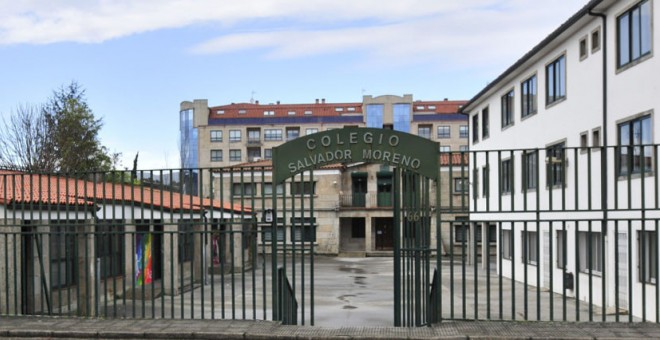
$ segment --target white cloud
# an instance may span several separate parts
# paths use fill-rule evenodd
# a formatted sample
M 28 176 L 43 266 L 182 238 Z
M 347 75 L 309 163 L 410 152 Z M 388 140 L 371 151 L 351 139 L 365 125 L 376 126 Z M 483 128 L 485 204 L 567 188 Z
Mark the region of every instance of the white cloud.
M 93 0 L 15 1 L 0 0 L 0 44 L 45 44 L 63 42 L 98 43 L 108 40 L 155 30 L 177 28 L 203 24 L 216 25 L 220 33 L 218 37 L 192 46 L 191 52 L 207 54 L 235 53 L 247 50 L 259 50 L 265 58 L 286 59 L 347 52 L 360 52 L 366 63 L 373 64 L 434 62 L 464 65 L 474 64 L 485 65 L 498 60 L 509 60 L 520 56 L 582 6 L 583 2 L 572 0 L 558 0 L 550 2 L 531 0 L 486 0 L 452 1 L 426 0 L 355 0 L 351 1 L 327 0 L 195 0 Z M 256 23 L 260 31 L 253 31 Z

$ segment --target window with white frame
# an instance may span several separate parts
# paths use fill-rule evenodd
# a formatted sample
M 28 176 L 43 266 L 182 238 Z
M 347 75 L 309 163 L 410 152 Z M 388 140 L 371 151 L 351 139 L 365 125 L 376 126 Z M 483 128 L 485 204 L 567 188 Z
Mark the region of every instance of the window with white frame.
M 431 134 L 432 126 L 430 125 L 419 125 L 418 128 L 418 136 L 429 139 L 431 139 Z
M 511 157 L 510 159 L 502 160 L 500 163 L 500 193 L 503 194 L 507 193 L 511 193 L 513 189 L 513 161 Z
M 262 186 L 262 195 L 264 196 L 268 195 L 269 196 L 273 194 L 273 184 L 271 183 L 264 183 Z M 280 183 L 281 184 L 276 185 L 276 195 L 280 196 L 285 194 L 284 193 L 284 184 Z
M 534 265 L 538 265 L 538 255 L 539 250 L 538 245 L 539 245 L 538 232 L 534 231 L 521 231 L 522 239 L 522 247 L 523 263 Z
M 546 66 L 546 105 L 552 104 L 566 97 L 566 60 L 565 55 L 562 55 Z
M 299 137 L 300 135 L 300 128 L 298 127 L 287 127 L 286 129 L 287 141 L 290 141 Z
M 467 145 L 460 145 L 459 147 L 459 151 L 464 152 L 470 151 L 469 150 L 469 146 Z
M 658 238 L 657 231 L 638 231 L 638 276 L 640 282 L 655 284 L 657 283 L 658 255 Z
M 469 133 L 468 130 L 468 126 L 466 125 L 460 125 L 459 128 L 459 138 L 468 138 Z M 478 129 L 477 130 L 478 132 Z
M 272 149 L 268 148 L 266 149 L 264 149 L 264 159 L 268 160 L 272 159 Z
M 652 45 L 652 27 L 651 2 L 648 0 L 639 2 L 617 18 L 617 64 L 619 68 L 626 66 L 639 60 L 651 53 Z
M 473 143 L 477 143 L 479 140 L 479 115 L 477 112 L 472 118 L 472 130 L 473 132 L 472 137 L 472 141 Z
M 315 194 L 315 186 L 316 182 L 311 182 L 307 181 L 301 182 L 295 181 L 297 182 L 291 182 L 291 186 L 290 191 L 292 195 L 311 195 Z
M 538 150 L 527 150 L 523 153 L 522 168 L 522 187 L 525 192 L 531 189 L 536 189 L 538 186 L 537 174 L 538 164 Z
M 619 136 L 619 145 L 617 155 L 617 172 L 619 176 L 638 173 L 647 173 L 652 171 L 653 157 L 653 146 L 649 145 L 653 142 L 652 133 L 652 124 L 650 115 L 646 115 L 618 124 Z
M 223 150 L 211 150 L 210 158 L 211 162 L 218 162 L 223 161 Z
M 245 196 L 252 196 L 256 194 L 256 184 L 254 183 L 233 183 L 232 186 L 232 196 L 236 197 Z
M 232 161 L 241 161 L 241 150 L 239 149 L 231 149 L 229 152 L 229 160 Z
M 560 187 L 565 185 L 566 164 L 565 153 L 565 143 L 561 142 L 551 146 L 546 149 L 546 185 L 551 188 L 554 187 Z
M 483 109 L 481 113 L 482 117 L 482 138 L 484 139 L 488 137 L 489 137 L 489 108 L 487 107 Z
M 241 140 L 241 130 L 230 130 L 229 133 L 230 134 L 229 138 L 229 142 L 240 142 Z
M 305 130 L 305 134 L 308 135 L 310 135 L 318 132 L 319 131 L 318 128 L 308 128 Z
M 514 90 L 512 89 L 501 97 L 501 120 L 502 118 L 501 124 L 503 128 L 513 125 L 514 121 Z
M 282 130 L 280 129 L 264 129 L 264 141 L 281 141 L 282 139 Z
M 442 145 L 439 147 L 439 151 L 442 152 L 449 152 L 451 151 L 451 147 L 447 145 Z
M 451 138 L 451 131 L 450 126 L 438 126 L 437 131 L 437 136 L 442 139 Z
M 513 256 L 514 251 L 513 250 L 513 234 L 512 230 L 502 230 L 502 238 L 500 246 L 501 248 L 501 255 L 503 259 L 511 260 Z
M 599 232 L 590 231 L 578 232 L 579 242 L 579 268 L 580 272 L 589 273 L 589 272 L 596 273 L 601 273 L 603 269 L 603 260 L 602 256 L 603 242 L 602 234 Z
M 454 182 L 453 189 L 454 193 L 461 194 L 468 192 L 469 188 L 469 182 L 467 178 L 454 178 Z
M 536 74 L 521 82 L 521 117 L 523 118 L 535 114 L 537 111 L 537 79 Z
M 210 133 L 210 141 L 213 142 L 222 142 L 223 135 L 222 130 L 211 130 Z

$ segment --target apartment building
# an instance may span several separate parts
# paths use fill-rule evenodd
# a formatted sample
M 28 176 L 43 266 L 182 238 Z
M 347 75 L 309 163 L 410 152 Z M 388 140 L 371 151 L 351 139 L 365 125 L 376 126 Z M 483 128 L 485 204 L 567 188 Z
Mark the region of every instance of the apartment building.
M 660 106 L 657 90 L 659 84 L 660 65 L 654 57 L 654 48 L 660 42 L 656 22 L 656 0 L 628 1 L 592 0 L 483 89 L 462 108 L 470 120 L 472 206 L 470 216 L 475 225 L 496 227 L 498 249 L 497 268 L 503 276 L 579 300 L 605 315 L 655 320 L 658 316 L 658 193 L 655 109 Z
M 213 180 L 200 178 L 203 195 L 231 197 L 237 202 L 246 200 L 255 203 L 253 209 L 258 215 L 270 206 L 269 195 L 273 191 L 271 162 L 273 148 L 297 138 L 319 132 L 347 127 L 363 127 L 387 129 L 414 134 L 437 142 L 439 151 L 446 152 L 441 159 L 441 174 L 447 184 L 440 204 L 433 203 L 435 209 L 453 210 L 446 218 L 454 222 L 456 210 L 465 220 L 467 184 L 467 158 L 458 156 L 451 157 L 449 152 L 467 151 L 468 127 L 466 116 L 458 112 L 464 101 L 424 101 L 414 100 L 412 95 L 397 96 L 386 95 L 377 97 L 363 96 L 362 102 L 344 103 L 331 103 L 321 99 L 308 104 L 291 104 L 234 103 L 227 105 L 209 107 L 206 99 L 181 103 L 181 138 L 183 166 L 190 167 L 234 169 L 229 173 L 217 170 Z M 311 242 L 318 253 L 371 253 L 393 249 L 393 168 L 387 165 L 364 163 L 339 163 L 314 172 L 307 186 L 292 182 L 277 187 L 278 195 L 287 196 L 307 190 L 305 198 L 299 203 L 288 202 L 278 208 L 283 211 L 291 209 L 283 224 L 278 240 L 286 243 Z M 451 223 L 441 223 L 447 241 L 451 236 Z M 296 227 L 300 224 L 304 231 L 306 225 L 314 231 L 302 233 Z M 295 216 L 294 209 L 308 209 L 300 216 Z M 271 242 L 262 233 L 259 243 Z M 310 207 L 313 203 L 315 216 L 311 219 Z M 263 169 L 255 173 L 250 173 L 255 166 Z M 463 203 L 463 211 L 457 209 Z

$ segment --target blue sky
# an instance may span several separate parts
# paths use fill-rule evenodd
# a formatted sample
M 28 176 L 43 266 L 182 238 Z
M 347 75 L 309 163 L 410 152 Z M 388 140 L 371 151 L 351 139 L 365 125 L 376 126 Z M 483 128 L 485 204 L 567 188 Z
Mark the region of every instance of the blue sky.
M 103 118 L 102 141 L 111 151 L 123 153 L 122 166 L 131 167 L 136 152 L 140 152 L 139 169 L 178 168 L 178 109 L 180 101 L 206 98 L 211 106 L 248 101 L 253 98 L 261 102 L 308 103 L 320 97 L 332 102 L 360 102 L 363 95 L 410 94 L 419 100 L 469 99 L 585 4 L 586 0 L 539 1 L 535 0 L 355 0 L 351 1 L 329 0 L 36 0 L 30 1 L 0 0 L 0 73 L 4 79 L 0 86 L 0 114 L 7 117 L 20 106 L 43 103 L 58 87 L 76 81 L 86 89 L 88 102 L 96 116 Z

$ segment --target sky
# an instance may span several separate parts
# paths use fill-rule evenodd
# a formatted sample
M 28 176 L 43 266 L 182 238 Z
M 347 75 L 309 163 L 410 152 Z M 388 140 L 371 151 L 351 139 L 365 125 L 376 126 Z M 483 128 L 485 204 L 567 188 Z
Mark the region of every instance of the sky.
M 210 107 L 259 99 L 260 103 L 311 103 L 322 97 L 329 102 L 361 102 L 363 95 L 413 95 L 414 100 L 468 100 L 586 4 L 587 0 L 351 0 L 0 0 L 0 113 L 5 119 L 23 106 L 43 104 L 56 90 L 75 81 L 85 89 L 88 103 L 96 117 L 102 119 L 101 141 L 111 152 L 122 153 L 120 168 L 132 168 L 135 155 L 139 152 L 138 169 L 176 168 L 180 166 L 178 151 L 179 103 L 196 99 L 208 99 Z

